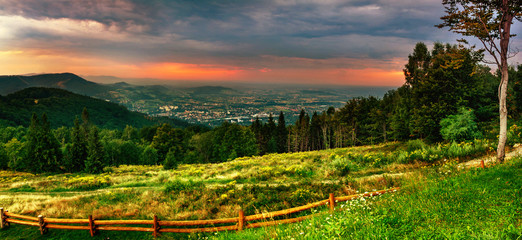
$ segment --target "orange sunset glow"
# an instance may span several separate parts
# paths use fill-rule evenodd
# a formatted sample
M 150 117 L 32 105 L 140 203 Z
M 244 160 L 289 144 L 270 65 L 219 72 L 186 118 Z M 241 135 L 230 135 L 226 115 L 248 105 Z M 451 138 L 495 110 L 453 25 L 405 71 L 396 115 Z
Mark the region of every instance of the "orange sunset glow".
M 202 3 L 167 1 L 153 4 L 141 1 L 127 0 L 112 2 L 73 1 L 75 4 L 64 4 L 60 1 L 30 1 L 24 2 L 5 0 L 0 11 L 0 75 L 70 72 L 86 77 L 93 76 L 112 76 L 125 79 L 140 78 L 179 81 L 225 81 L 254 83 L 315 84 L 383 86 L 401 86 L 404 82 L 402 71 L 416 42 L 454 42 L 455 37 L 446 31 L 433 28 L 443 11 L 442 5 L 436 1 L 419 1 L 414 3 L 404 0 L 371 4 L 361 6 L 345 1 L 267 1 L 261 6 L 246 2 L 232 2 L 224 4 L 210 0 Z M 518 46 L 522 43 L 515 38 L 513 45 Z M 522 59 L 520 54 L 512 61 L 516 62 Z M 515 34 L 521 29 L 514 29 Z

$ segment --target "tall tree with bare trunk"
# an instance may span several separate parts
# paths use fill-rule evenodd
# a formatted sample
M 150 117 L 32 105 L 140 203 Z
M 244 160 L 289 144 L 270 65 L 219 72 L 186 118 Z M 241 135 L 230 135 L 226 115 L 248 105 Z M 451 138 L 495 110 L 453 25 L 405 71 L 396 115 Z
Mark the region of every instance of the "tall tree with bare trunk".
M 497 160 L 503 163 L 505 156 L 505 147 L 507 139 L 507 107 L 506 103 L 508 82 L 508 58 L 514 55 L 518 51 L 510 51 L 509 44 L 510 38 L 515 36 L 511 32 L 511 27 L 515 20 L 522 21 L 522 0 L 443 0 L 442 3 L 445 7 L 446 15 L 440 18 L 444 22 L 436 26 L 440 28 L 449 27 L 449 30 L 464 36 L 471 36 L 477 38 L 482 44 L 484 48 L 494 60 L 485 63 L 496 64 L 501 74 L 501 78 L 498 89 L 500 126 L 499 135 L 499 140 L 497 150 Z M 461 39 L 457 41 L 467 43 L 466 39 Z

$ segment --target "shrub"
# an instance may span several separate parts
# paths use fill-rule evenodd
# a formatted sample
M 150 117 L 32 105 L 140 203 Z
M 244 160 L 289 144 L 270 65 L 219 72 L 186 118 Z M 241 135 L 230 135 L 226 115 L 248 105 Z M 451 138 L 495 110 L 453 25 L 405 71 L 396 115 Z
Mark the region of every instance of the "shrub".
M 329 165 L 336 175 L 343 176 L 344 176 L 350 173 L 350 171 L 354 171 L 358 168 L 357 167 L 354 163 L 345 157 L 342 157 L 338 155 L 335 155 L 333 159 L 330 163 Z
M 475 116 L 471 109 L 460 108 L 456 115 L 450 115 L 445 118 L 441 120 L 440 124 L 441 128 L 441 134 L 444 139 L 448 141 L 463 141 L 477 139 L 482 138 L 482 133 L 479 131 L 477 123 L 475 121 Z
M 153 165 L 158 163 L 158 151 L 150 146 L 146 146 L 140 157 L 140 160 L 142 164 L 147 165 Z
M 193 182 L 192 180 L 186 181 L 177 180 L 169 182 L 165 185 L 164 193 L 188 191 L 196 190 L 204 188 L 204 184 L 200 182 Z
M 183 159 L 183 155 L 179 149 L 180 148 L 174 147 L 170 149 L 166 156 L 166 158 L 164 162 L 163 167 L 165 170 L 174 169 L 176 169 L 182 160 Z
M 67 190 L 92 190 L 107 187 L 111 185 L 112 183 L 110 177 L 106 175 L 91 175 L 87 176 L 77 175 L 78 176 L 69 177 L 65 177 L 62 181 Z
M 414 152 L 416 150 L 421 150 L 427 147 L 427 146 L 422 140 L 418 139 L 414 140 L 409 140 L 406 144 L 406 151 L 410 152 Z
M 317 197 L 317 194 L 307 189 L 304 189 L 300 188 L 291 193 L 291 199 L 293 202 L 300 203 L 305 203 L 312 202 L 312 198 L 313 199 Z
M 511 146 L 512 146 L 518 143 L 521 143 L 522 141 L 521 132 L 522 134 L 522 127 L 515 124 L 513 124 L 509 129 L 507 135 L 508 133 L 507 140 L 507 144 Z

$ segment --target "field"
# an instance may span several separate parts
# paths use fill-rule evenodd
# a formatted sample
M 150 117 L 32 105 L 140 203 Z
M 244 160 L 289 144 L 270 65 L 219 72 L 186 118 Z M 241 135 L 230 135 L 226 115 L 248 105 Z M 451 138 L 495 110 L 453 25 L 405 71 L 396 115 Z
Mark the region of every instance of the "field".
M 41 215 L 59 218 L 85 218 L 90 214 L 96 219 L 151 219 L 154 214 L 164 220 L 187 220 L 235 217 L 241 207 L 248 214 L 284 209 L 328 198 L 329 192 L 339 196 L 400 186 L 404 189 L 399 195 L 369 201 L 380 207 L 370 215 L 376 218 L 360 218 L 360 225 L 338 226 L 341 235 L 343 227 L 360 229 L 390 212 L 397 214 L 398 210 L 391 206 L 390 201 L 400 202 L 400 207 L 417 206 L 420 199 L 431 207 L 430 202 L 437 201 L 436 194 L 451 191 L 445 187 L 456 185 L 448 182 L 456 181 L 462 189 L 471 178 L 484 175 L 474 170 L 469 172 L 462 162 L 476 157 L 487 156 L 492 149 L 487 141 L 477 141 L 470 143 L 457 143 L 428 146 L 420 141 L 411 141 L 406 143 L 390 143 L 379 145 L 328 150 L 312 152 L 267 155 L 259 157 L 238 158 L 232 161 L 218 164 L 182 164 L 175 170 L 163 170 L 161 166 L 123 166 L 105 169 L 105 173 L 97 175 L 79 174 L 35 175 L 27 173 L 0 171 L 0 205 L 11 212 L 34 216 Z M 349 211 L 343 211 L 334 215 L 337 220 L 319 218 L 300 224 L 277 228 L 242 232 L 236 238 L 291 238 L 300 230 L 305 234 L 306 227 L 302 224 L 311 224 L 317 228 L 329 222 L 334 223 L 346 218 L 355 223 L 353 217 L 367 210 L 365 206 L 357 207 L 360 201 L 355 201 Z M 512 174 L 511 185 L 507 185 L 509 194 L 491 192 L 491 198 L 508 199 L 514 194 L 520 194 L 520 160 L 514 160 L 512 170 L 518 168 L 518 174 Z M 27 233 L 26 239 L 39 236 L 38 230 L 13 225 L 10 229 L 0 231 L 0 236 L 9 239 L 17 239 Z M 411 218 L 411 222 L 404 222 L 405 216 L 398 215 L 388 224 L 405 224 L 415 226 L 415 216 L 421 209 L 410 207 L 409 211 L 399 213 Z M 519 211 L 510 214 L 511 233 L 520 234 L 520 203 L 511 201 L 511 206 Z M 152 237 L 147 233 L 122 233 L 102 232 L 101 236 L 113 239 L 145 238 Z M 60 239 L 83 238 L 88 236 L 88 232 L 72 234 L 68 231 L 53 230 L 46 236 Z M 205 238 L 215 234 L 202 234 L 182 235 L 166 234 L 161 238 Z M 235 234 L 220 233 L 217 238 L 234 238 Z M 464 205 L 457 205 L 457 210 L 468 212 Z M 373 235 L 353 235 L 353 237 L 367 238 Z M 475 187 L 487 189 L 487 184 Z M 496 171 L 511 170 L 498 167 Z M 336 234 L 325 229 L 325 234 Z M 388 228 L 381 226 L 384 234 Z M 459 177 L 464 180 L 450 180 Z

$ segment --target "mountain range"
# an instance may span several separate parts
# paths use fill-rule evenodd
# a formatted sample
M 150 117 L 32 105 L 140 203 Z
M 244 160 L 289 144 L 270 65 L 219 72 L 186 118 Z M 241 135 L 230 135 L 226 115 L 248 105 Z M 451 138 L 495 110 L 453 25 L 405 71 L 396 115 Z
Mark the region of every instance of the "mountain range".
M 88 81 L 72 73 L 59 73 L 57 74 L 45 74 L 29 76 L 16 75 L 4 76 L 0 76 L 0 95 L 6 95 L 30 87 L 39 87 L 58 88 L 85 95 L 92 96 L 110 90 L 111 87 L 107 85 L 103 85 Z
M 123 129 L 127 124 L 136 127 L 141 127 L 164 123 L 169 123 L 176 127 L 186 127 L 192 125 L 184 121 L 165 117 L 152 117 L 142 113 L 132 112 L 123 106 L 118 104 L 56 88 L 32 87 L 28 87 L 16 92 L 8 94 L 7 96 L 0 96 L 0 126 L 28 126 L 33 112 L 39 115 L 46 113 L 50 122 L 52 127 L 68 126 L 72 126 L 76 117 L 80 117 L 82 110 L 86 108 L 90 116 L 91 122 L 100 127 L 110 129 Z M 68 79 L 68 81 L 58 81 L 64 84 L 58 86 L 56 81 L 46 81 L 52 86 L 69 87 L 73 89 L 82 86 L 90 85 L 91 89 L 102 89 L 103 85 L 92 85 L 88 82 L 78 79 L 61 75 L 61 80 Z M 39 82 L 32 79 L 27 80 L 22 78 L 25 84 L 42 84 L 44 81 L 38 78 Z
M 267 120 L 270 114 L 276 115 L 283 111 L 290 122 L 294 122 L 299 115 L 300 111 L 304 109 L 310 114 L 324 111 L 331 106 L 339 109 L 351 98 L 361 96 L 382 96 L 390 89 L 385 87 L 319 86 L 291 85 L 293 86 L 276 85 L 270 86 L 266 85 L 260 86 L 220 84 L 214 83 L 203 83 L 181 84 L 173 82 L 165 82 L 160 85 L 150 85 L 150 83 L 160 83 L 152 80 L 149 84 L 139 85 L 129 84 L 126 79 L 110 78 L 110 84 L 93 82 L 71 73 L 58 73 L 56 74 L 22 75 L 12 76 L 0 76 L 0 96 L 7 96 L 21 90 L 33 87 L 57 88 L 85 96 L 89 96 L 104 102 L 108 102 L 122 105 L 132 111 L 143 113 L 149 116 L 162 116 L 180 119 L 193 123 L 215 126 L 219 125 L 224 121 L 233 121 L 247 126 L 255 118 L 261 116 Z M 71 116 L 81 113 L 75 110 Z M 34 101 L 38 98 L 28 97 Z M 66 97 L 63 101 L 67 101 Z

